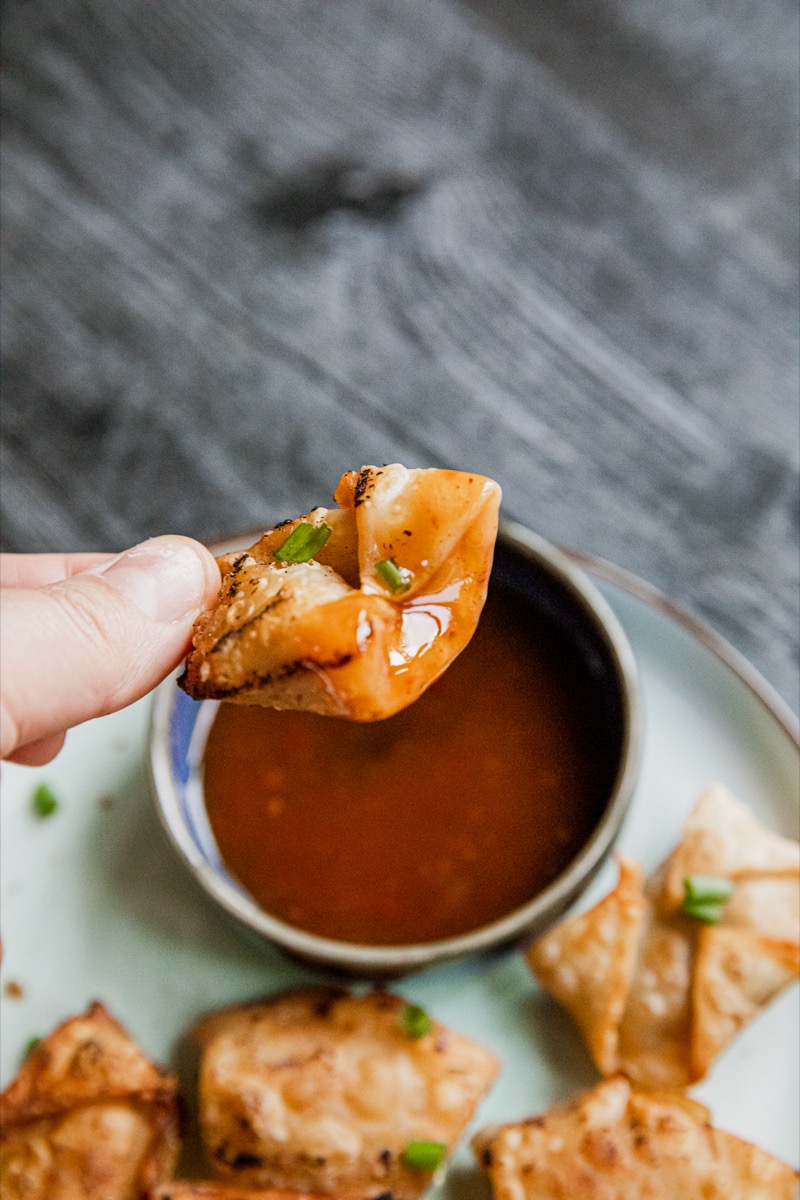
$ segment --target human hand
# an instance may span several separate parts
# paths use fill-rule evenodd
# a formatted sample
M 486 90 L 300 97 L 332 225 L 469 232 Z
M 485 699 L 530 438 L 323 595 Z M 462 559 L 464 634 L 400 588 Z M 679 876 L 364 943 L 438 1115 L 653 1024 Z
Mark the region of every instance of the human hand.
M 211 553 L 190 538 L 167 536 L 151 539 L 117 556 L 98 554 L 0 555 L 0 757 L 27 765 L 43 765 L 59 752 L 67 729 L 88 719 L 114 712 L 146 694 L 176 666 L 188 649 L 192 623 L 200 611 L 214 604 L 220 584 L 219 570 Z

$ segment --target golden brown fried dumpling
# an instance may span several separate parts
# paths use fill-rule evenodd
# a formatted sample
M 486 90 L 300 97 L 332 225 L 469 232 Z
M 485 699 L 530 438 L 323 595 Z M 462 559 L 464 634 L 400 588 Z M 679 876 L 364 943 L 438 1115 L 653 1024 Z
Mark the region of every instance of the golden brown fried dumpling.
M 690 1200 L 797 1200 L 798 1174 L 790 1166 L 756 1146 L 713 1127 L 705 1107 L 679 1094 L 637 1093 L 626 1079 L 616 1076 L 541 1115 L 524 1121 L 484 1130 L 472 1141 L 477 1157 L 491 1182 L 494 1200 Z
M 621 1071 L 639 1088 L 678 1090 L 703 1077 L 715 1057 L 750 1019 L 800 973 L 800 872 L 792 868 L 798 846 L 764 828 L 746 808 L 718 786 L 705 792 L 688 818 L 680 845 L 642 888 L 637 866 L 621 857 L 619 886 L 593 909 L 558 925 L 530 948 L 526 957 L 542 985 L 566 1007 L 582 1032 L 596 1066 L 605 1075 Z M 708 928 L 673 902 L 679 881 L 682 901 L 686 876 L 708 876 L 733 884 L 732 896 L 720 909 L 718 925 Z
M 94 1003 L 84 1016 L 68 1019 L 38 1045 L 0 1098 L 0 1189 L 4 1200 L 137 1200 L 172 1172 L 180 1149 L 175 1078 L 153 1065 L 101 1004 Z
M 408 1165 L 405 1155 L 410 1142 L 439 1143 L 449 1155 L 499 1069 L 495 1058 L 485 1049 L 438 1024 L 416 1039 L 407 1034 L 402 1020 L 408 1004 L 401 998 L 378 991 L 358 999 L 338 989 L 306 988 L 260 1003 L 235 1007 L 209 1016 L 195 1031 L 202 1048 L 200 1075 L 200 1120 L 204 1147 L 214 1174 L 249 1187 L 316 1192 L 358 1200 L 390 1192 L 398 1200 L 418 1197 L 430 1183 L 433 1170 Z
M 245 553 L 219 560 L 224 576 L 218 606 L 198 618 L 181 686 L 196 699 L 215 698 L 285 709 L 300 709 L 362 721 L 384 719 L 411 703 L 443 672 L 472 636 L 485 600 L 497 529 L 500 488 L 481 475 L 447 470 L 409 470 L 396 464 L 344 474 L 334 495 L 339 509 L 318 509 L 269 531 Z M 291 554 L 287 540 L 327 528 L 331 533 L 307 561 L 282 562 L 275 555 L 304 556 L 308 549 Z
M 619 1062 L 619 1028 L 632 980 L 646 909 L 643 893 L 641 869 L 635 861 L 619 854 L 619 883 L 609 895 L 591 910 L 559 925 L 531 946 L 527 953 L 529 964 L 547 991 L 568 1009 L 581 1030 L 593 1059 L 604 1074 L 616 1072 Z

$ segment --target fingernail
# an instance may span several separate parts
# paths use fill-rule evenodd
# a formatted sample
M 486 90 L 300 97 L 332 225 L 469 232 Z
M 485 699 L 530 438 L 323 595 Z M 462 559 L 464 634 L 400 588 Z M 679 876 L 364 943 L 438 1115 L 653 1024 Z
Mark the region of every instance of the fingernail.
M 150 619 L 159 623 L 171 623 L 199 610 L 204 597 L 206 585 L 204 565 L 191 544 L 179 538 L 159 537 L 145 542 L 123 553 L 108 563 L 91 568 L 84 573 L 97 575 L 132 602 Z

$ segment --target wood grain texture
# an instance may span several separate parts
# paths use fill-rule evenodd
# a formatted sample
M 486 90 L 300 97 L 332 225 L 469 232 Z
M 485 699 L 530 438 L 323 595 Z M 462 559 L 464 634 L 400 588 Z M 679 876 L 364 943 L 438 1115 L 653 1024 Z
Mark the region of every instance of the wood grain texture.
M 646 577 L 715 625 L 798 706 L 797 7 L 785 0 L 717 5 L 708 0 L 279 0 L 11 0 L 5 12 L 3 537 L 6 549 L 114 548 L 168 529 L 210 538 L 326 502 L 341 470 L 371 461 L 470 467 L 499 479 L 508 512 L 555 540 L 606 557 Z

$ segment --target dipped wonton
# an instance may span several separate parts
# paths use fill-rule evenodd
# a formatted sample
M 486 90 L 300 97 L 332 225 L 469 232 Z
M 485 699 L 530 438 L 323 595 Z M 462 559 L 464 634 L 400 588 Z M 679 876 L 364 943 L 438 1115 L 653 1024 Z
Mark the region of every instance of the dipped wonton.
M 416 1159 L 412 1148 L 438 1146 L 442 1159 L 450 1153 L 498 1071 L 497 1059 L 482 1047 L 426 1018 L 424 1029 L 410 1031 L 404 1017 L 409 1007 L 404 999 L 379 991 L 358 999 L 339 989 L 306 988 L 259 1003 L 237 1006 L 211 1015 L 197 1026 L 196 1035 L 202 1048 L 200 1075 L 200 1120 L 203 1143 L 214 1174 L 248 1187 L 310 1192 L 361 1200 L 390 1192 L 398 1200 L 412 1200 L 427 1189 L 437 1162 Z
M 756 1146 L 711 1126 L 707 1108 L 679 1094 L 637 1093 L 625 1078 L 616 1076 L 541 1115 L 523 1121 L 482 1131 L 473 1141 L 476 1156 L 491 1181 L 494 1200 L 644 1200 L 780 1200 L 797 1200 L 799 1175 L 793 1168 Z
M 484 476 L 448 470 L 410 470 L 395 464 L 345 473 L 334 494 L 338 509 L 315 509 L 268 532 L 246 552 L 219 559 L 224 578 L 217 607 L 198 618 L 181 685 L 195 699 L 212 698 L 285 709 L 300 709 L 362 721 L 380 720 L 406 707 L 434 682 L 472 637 L 485 600 L 497 530 L 500 488 Z
M 170 1176 L 180 1148 L 175 1078 L 153 1065 L 101 1004 L 93 1003 L 85 1015 L 67 1020 L 38 1044 L 0 1098 L 0 1193 L 7 1200 L 139 1200 L 149 1189 Z
M 688 818 L 680 845 L 645 886 L 636 863 L 619 855 L 620 875 L 616 888 L 592 910 L 563 922 L 531 946 L 526 956 L 541 985 L 570 1011 L 600 1072 L 607 1075 L 622 1071 L 641 1088 L 678 1089 L 700 1079 L 743 1026 L 800 973 L 800 871 L 797 844 L 762 827 L 747 808 L 718 785 L 705 792 Z M 722 883 L 731 896 L 710 911 L 684 904 L 685 880 L 705 880 L 707 886 Z

